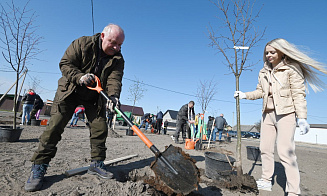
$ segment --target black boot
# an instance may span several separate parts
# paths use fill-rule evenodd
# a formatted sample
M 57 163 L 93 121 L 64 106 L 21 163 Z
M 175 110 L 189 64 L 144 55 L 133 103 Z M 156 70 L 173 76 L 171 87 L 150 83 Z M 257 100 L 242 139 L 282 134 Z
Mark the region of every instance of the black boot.
M 178 139 L 178 137 L 175 137 L 175 140 L 174 140 L 176 144 L 181 144 Z
M 103 161 L 95 161 L 94 159 L 90 165 L 89 170 L 88 168 L 88 173 L 95 175 L 97 175 L 102 178 L 106 179 L 110 179 L 113 178 L 113 174 L 107 170 L 105 165 L 104 165 Z
M 33 164 L 32 166 L 31 173 L 25 185 L 25 190 L 29 192 L 36 191 L 40 190 L 43 184 L 44 178 L 44 174 L 45 176 L 47 168 L 50 165 L 46 164 L 43 164 L 37 165 Z

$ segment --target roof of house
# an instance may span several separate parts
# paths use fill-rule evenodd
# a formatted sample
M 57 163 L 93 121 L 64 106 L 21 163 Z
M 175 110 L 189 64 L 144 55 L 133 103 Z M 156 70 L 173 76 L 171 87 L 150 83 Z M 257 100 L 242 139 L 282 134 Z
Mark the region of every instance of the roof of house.
M 175 120 L 177 120 L 177 117 L 178 111 L 171 110 L 167 110 L 164 114 L 163 116 L 165 116 L 168 112 L 170 116 L 170 117 Z
M 133 115 L 139 116 L 143 116 L 144 114 L 143 108 L 141 107 L 134 106 L 134 109 L 133 108 L 133 106 L 127 105 L 125 105 L 121 104 L 120 108 L 123 112 L 127 111 L 132 112 L 132 108 L 133 109 Z
M 310 124 L 310 128 L 322 128 L 327 129 L 327 124 Z
M 255 126 L 256 125 L 241 125 L 241 131 L 257 132 L 258 132 L 258 131 Z M 327 129 L 327 124 L 310 124 L 310 128 L 316 128 Z M 237 130 L 236 124 L 234 127 L 233 125 L 233 130 Z
M 241 125 L 241 131 L 254 132 L 258 132 L 258 130 L 257 130 L 255 125 Z M 235 126 L 237 125 L 233 126 L 233 130 L 237 130 L 237 126 Z

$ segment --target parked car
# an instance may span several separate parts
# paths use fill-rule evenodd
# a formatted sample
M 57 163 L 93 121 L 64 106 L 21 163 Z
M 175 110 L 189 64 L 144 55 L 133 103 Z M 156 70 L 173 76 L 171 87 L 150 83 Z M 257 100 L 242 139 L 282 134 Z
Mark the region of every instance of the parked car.
M 254 136 L 252 137 L 258 139 L 260 138 L 260 133 L 256 132 L 248 132 L 250 133 Z
M 228 132 L 228 136 L 233 137 L 237 137 L 237 131 L 228 131 L 227 134 Z
M 254 135 L 250 132 L 245 131 L 241 131 L 241 137 L 244 138 L 252 138 L 253 136 Z

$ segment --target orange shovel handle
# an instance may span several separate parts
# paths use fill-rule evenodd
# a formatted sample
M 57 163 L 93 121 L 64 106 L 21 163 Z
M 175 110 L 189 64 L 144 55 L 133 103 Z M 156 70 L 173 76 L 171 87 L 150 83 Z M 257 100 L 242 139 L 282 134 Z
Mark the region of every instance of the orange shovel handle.
M 131 127 L 132 129 L 140 138 L 148 147 L 149 148 L 150 148 L 154 145 L 153 144 L 140 130 L 136 125 L 135 126 L 118 107 L 115 107 L 115 111 L 121 115 L 124 119 Z M 94 87 L 87 86 L 88 89 L 97 91 L 98 93 L 102 95 L 108 100 L 110 100 L 110 96 L 109 98 L 103 91 L 103 88 L 101 87 L 101 83 L 99 78 L 96 76 L 95 75 L 95 80 L 96 86 Z
M 167 166 L 168 166 L 171 171 L 176 175 L 178 175 L 178 173 L 175 169 L 169 162 L 161 153 L 151 141 L 140 131 L 138 127 L 131 122 L 131 121 L 116 105 L 115 107 L 115 111 L 122 116 L 125 121 L 139 137 L 147 146 L 156 156 L 159 159 Z M 107 94 L 103 92 L 99 78 L 96 75 L 95 77 L 96 87 L 90 87 L 88 86 L 86 87 L 92 90 L 95 90 L 100 94 L 105 97 L 108 101 L 112 99 L 109 98 Z M 114 100 L 112 100 L 112 101 L 116 101 Z
M 148 148 L 152 148 L 150 147 L 153 146 L 153 143 L 144 135 L 142 131 L 140 131 L 140 129 L 135 125 L 134 124 L 131 128 L 139 137 L 147 146 Z
M 101 83 L 99 78 L 96 76 L 95 77 L 96 86 L 94 87 L 87 86 L 88 89 L 97 91 L 99 93 L 104 90 L 103 89 L 101 86 Z

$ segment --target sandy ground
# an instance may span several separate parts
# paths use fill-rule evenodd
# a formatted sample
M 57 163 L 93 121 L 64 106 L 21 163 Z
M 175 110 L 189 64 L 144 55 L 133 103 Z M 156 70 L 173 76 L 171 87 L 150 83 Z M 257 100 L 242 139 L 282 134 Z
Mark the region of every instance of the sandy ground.
M 107 160 L 111 160 L 117 158 L 133 154 L 138 154 L 137 157 L 111 165 L 107 168 L 114 174 L 115 178 L 108 180 L 101 179 L 85 172 L 71 177 L 64 176 L 65 171 L 89 165 L 90 159 L 89 131 L 85 126 L 83 122 L 79 121 L 76 128 L 66 128 L 58 145 L 57 155 L 50 163 L 42 190 L 32 193 L 28 193 L 24 191 L 24 185 L 30 173 L 30 169 L 32 164 L 29 160 L 36 149 L 38 145 L 38 138 L 45 129 L 45 126 L 25 126 L 19 141 L 11 143 L 5 142 L 0 142 L 0 185 L 1 195 L 44 195 L 48 196 L 57 195 L 68 195 L 72 196 L 85 195 L 164 195 L 157 192 L 147 184 L 142 181 L 142 177 L 153 175 L 152 170 L 148 167 L 154 159 L 154 155 L 140 139 L 136 136 L 126 136 L 126 127 L 116 126 L 115 131 L 123 137 L 118 138 L 108 137 L 107 142 Z M 302 195 L 327 195 L 327 188 L 326 184 L 327 178 L 327 146 L 301 143 L 296 143 L 296 151 L 301 177 L 301 185 Z M 215 186 L 212 180 L 206 178 L 204 174 L 205 168 L 205 158 L 204 154 L 205 150 L 185 150 L 184 144 L 179 144 L 175 146 L 181 147 L 197 161 L 196 165 L 201 170 L 201 180 L 198 191 L 191 192 L 189 195 L 213 195 L 217 196 L 222 195 L 230 196 L 239 195 L 256 195 L 253 193 L 243 193 Z M 256 162 L 247 159 L 246 146 L 259 146 L 259 140 L 255 139 L 244 139 L 242 142 L 243 172 L 252 175 L 256 179 L 260 178 L 261 170 L 261 162 Z M 273 185 L 272 192 L 260 191 L 259 195 L 266 196 L 284 195 L 286 179 L 283 168 L 276 153 L 275 160 L 275 174 L 273 177 Z M 164 150 L 166 146 L 173 143 L 170 137 L 174 131 L 168 131 L 168 135 L 158 135 L 150 133 L 146 135 L 155 145 L 160 151 Z M 236 139 L 232 138 L 232 143 L 215 144 L 211 151 L 224 149 L 235 153 Z M 0 112 L 0 122 L 10 121 L 10 117 L 14 114 L 6 112 Z M 49 118 L 42 116 L 40 119 Z

